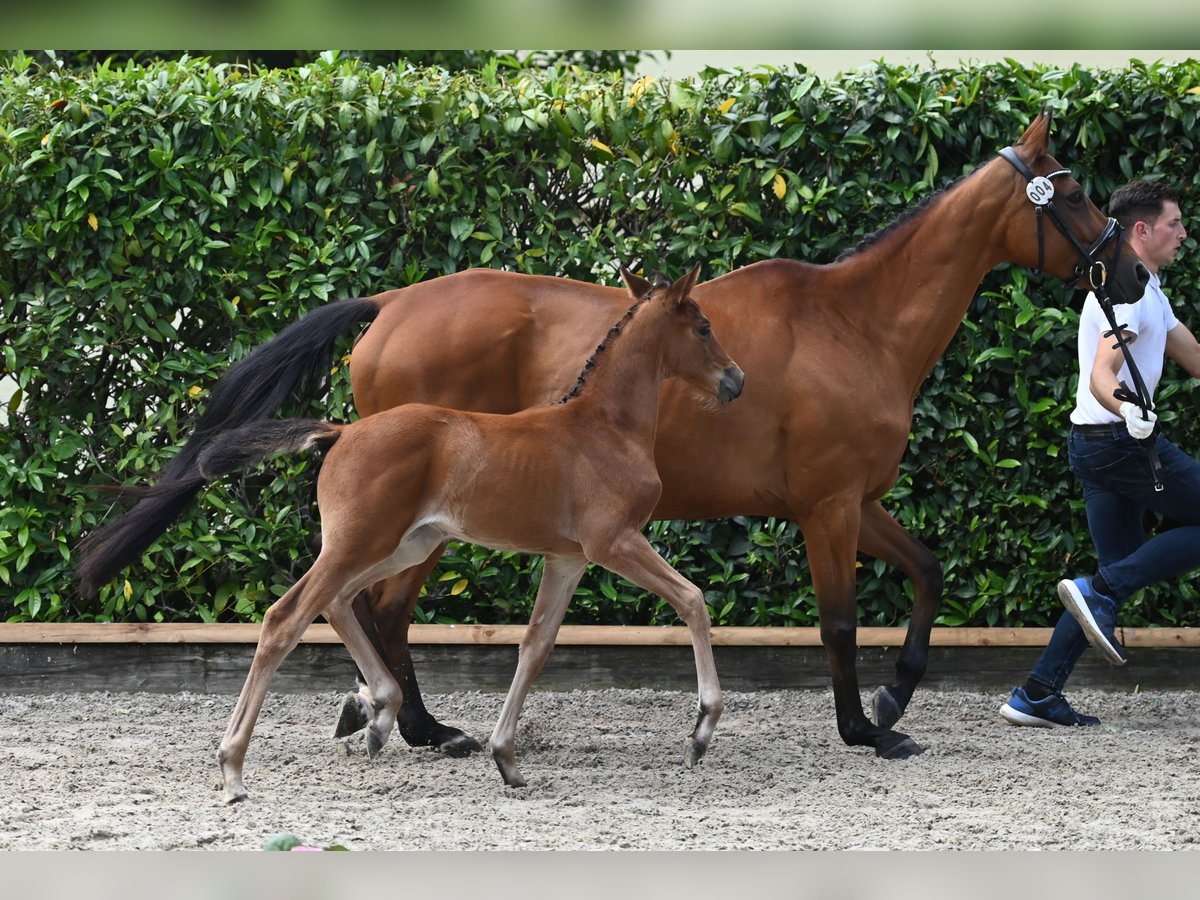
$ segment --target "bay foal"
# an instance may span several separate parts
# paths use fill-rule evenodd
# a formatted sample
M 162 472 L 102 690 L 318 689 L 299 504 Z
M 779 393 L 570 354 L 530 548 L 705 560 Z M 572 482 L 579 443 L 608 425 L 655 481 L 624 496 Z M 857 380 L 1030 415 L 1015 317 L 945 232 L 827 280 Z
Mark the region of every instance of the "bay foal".
M 654 286 L 626 271 L 621 272 L 636 302 L 595 351 L 574 388 L 559 403 L 507 415 L 464 412 L 420 404 L 402 405 L 346 426 L 311 420 L 263 420 L 217 436 L 198 457 L 200 477 L 208 481 L 274 453 L 330 446 L 318 477 L 317 494 L 322 524 L 322 548 L 314 564 L 266 613 L 254 659 L 218 752 L 227 803 L 244 800 L 243 765 L 251 733 L 275 671 L 317 615 L 325 614 L 363 674 L 370 715 L 366 743 L 372 757 L 390 737 L 403 698 L 401 689 L 353 613 L 351 601 L 366 586 L 420 564 L 445 540 L 454 539 L 543 555 L 546 561 L 528 629 L 520 645 L 517 669 L 489 745 L 506 784 L 525 785 L 514 756 L 517 721 L 526 696 L 552 648 L 569 601 L 589 561 L 596 563 L 669 601 L 690 630 L 700 691 L 697 722 L 686 746 L 684 763 L 690 768 L 704 755 L 724 706 L 710 645 L 710 622 L 702 592 L 661 559 L 642 533 L 662 493 L 654 457 L 660 383 L 674 376 L 723 405 L 742 393 L 743 374 L 718 343 L 705 316 L 689 295 L 700 271 L 698 266 L 673 284 Z

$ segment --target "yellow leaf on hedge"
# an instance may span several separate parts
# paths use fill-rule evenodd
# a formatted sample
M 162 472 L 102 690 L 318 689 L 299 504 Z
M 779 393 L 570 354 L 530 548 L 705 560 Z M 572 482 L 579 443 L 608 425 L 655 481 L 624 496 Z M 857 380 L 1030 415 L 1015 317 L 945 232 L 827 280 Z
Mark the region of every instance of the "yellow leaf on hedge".
M 1193 87 L 1188 89 L 1187 93 L 1194 94 L 1200 94 L 1200 86 Z
M 719 107 L 719 112 L 723 114 L 727 113 L 736 102 L 736 98 L 730 97 L 721 103 Z
M 41 140 L 41 146 L 46 147 L 50 141 L 51 137 L 49 133 L 46 133 Z
M 187 392 L 189 397 L 193 399 L 197 398 L 201 395 L 202 391 L 201 387 L 197 385 L 194 385 L 189 388 Z
M 98 221 L 97 216 L 93 213 L 89 213 L 87 217 L 87 221 L 89 226 L 94 232 L 98 230 Z
M 468 587 L 468 580 L 464 578 L 456 582 L 452 587 L 450 591 L 451 596 L 456 596 L 461 594 Z
M 782 175 L 776 174 L 773 180 L 773 188 L 775 196 L 781 200 L 785 197 L 787 190 L 786 182 Z
M 593 146 L 611 155 L 615 156 L 615 155 L 610 147 L 604 143 L 596 139 L 592 139 L 590 143 Z
M 649 85 L 655 81 L 654 77 L 650 76 L 642 76 L 630 86 L 630 95 L 628 101 L 628 106 L 633 107 L 637 102 L 640 97 L 646 90 Z
M 124 599 L 129 600 L 132 596 L 133 592 L 133 588 L 131 583 L 127 578 L 124 582 L 123 593 Z

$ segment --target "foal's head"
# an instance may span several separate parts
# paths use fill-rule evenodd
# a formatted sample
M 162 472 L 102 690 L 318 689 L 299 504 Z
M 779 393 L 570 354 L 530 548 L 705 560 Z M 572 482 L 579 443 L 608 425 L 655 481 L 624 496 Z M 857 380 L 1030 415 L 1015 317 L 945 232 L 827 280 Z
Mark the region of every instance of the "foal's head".
M 712 332 L 710 323 L 697 304 L 689 295 L 697 280 L 700 269 L 698 263 L 691 271 L 674 282 L 666 285 L 665 280 L 652 283 L 622 267 L 621 272 L 633 300 L 646 300 L 649 307 L 640 315 L 657 317 L 656 327 L 661 346 L 664 376 L 679 378 L 723 404 L 736 400 L 742 390 L 745 375 L 726 353 Z

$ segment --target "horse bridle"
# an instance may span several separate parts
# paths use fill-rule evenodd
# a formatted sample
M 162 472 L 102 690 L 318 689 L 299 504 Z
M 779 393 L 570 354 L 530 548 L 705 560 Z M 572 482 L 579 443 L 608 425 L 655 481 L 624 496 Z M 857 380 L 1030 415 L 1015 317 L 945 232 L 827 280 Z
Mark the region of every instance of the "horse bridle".
M 1044 248 L 1043 215 L 1048 215 L 1057 229 L 1075 249 L 1080 258 L 1072 275 L 1063 280 L 1069 283 L 1077 282 L 1086 272 L 1093 289 L 1099 291 L 1103 290 L 1108 268 L 1115 268 L 1119 264 L 1123 241 L 1123 227 L 1114 217 L 1109 217 L 1101 234 L 1087 247 L 1076 237 L 1056 206 L 1056 194 L 1053 183 L 1054 178 L 1072 173 L 1067 169 L 1059 169 L 1042 176 L 1036 175 L 1018 156 L 1013 147 L 1005 147 L 998 153 L 1027 181 L 1026 194 L 1035 207 L 1038 243 L 1038 264 L 1034 274 L 1044 272 Z M 1109 265 L 1097 257 L 1105 246 L 1115 241 L 1116 245 Z
M 1060 233 L 1074 247 L 1080 258 L 1072 275 L 1063 281 L 1076 284 L 1086 273 L 1093 292 L 1111 327 L 1104 337 L 1114 337 L 1123 355 L 1134 386 L 1133 391 L 1122 381 L 1114 395 L 1117 400 L 1136 403 L 1146 414 L 1152 407 L 1148 392 L 1124 336 L 1125 325 L 1117 323 L 1112 301 L 1106 289 L 1108 269 L 1118 267 L 1123 246 L 1123 226 L 1111 215 L 1100 235 L 1086 249 L 1074 234 L 1055 205 L 1055 191 L 1052 179 L 1071 173 L 1066 169 L 1059 169 L 1042 176 L 1036 175 L 1018 156 L 1013 147 L 1005 147 L 998 153 L 1026 179 L 1026 195 L 1035 208 L 1038 246 L 1038 264 L 1035 275 L 1044 271 L 1044 247 L 1043 214 L 1048 215 Z M 1155 445 L 1155 439 L 1152 435 L 1140 441 L 1148 454 L 1156 491 L 1163 491 L 1162 468 Z M 1109 265 L 1098 257 L 1106 245 L 1116 241 Z

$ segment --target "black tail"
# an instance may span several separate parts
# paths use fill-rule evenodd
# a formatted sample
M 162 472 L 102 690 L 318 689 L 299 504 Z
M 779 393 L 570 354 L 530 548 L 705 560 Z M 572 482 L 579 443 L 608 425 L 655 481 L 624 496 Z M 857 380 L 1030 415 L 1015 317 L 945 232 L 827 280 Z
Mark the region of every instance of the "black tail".
M 282 453 L 295 453 L 316 445 L 327 447 L 336 442 L 342 427 L 322 420 L 303 419 L 261 420 L 214 436 L 206 445 L 197 461 L 198 474 L 203 484 L 237 470 L 254 464 L 270 456 Z
M 198 472 L 197 461 L 205 448 L 214 438 L 245 425 L 275 416 L 290 397 L 312 398 L 322 389 L 331 364 L 336 339 L 356 324 L 372 322 L 379 313 L 378 305 L 370 299 L 348 299 L 322 306 L 291 325 L 227 371 L 213 387 L 205 409 L 183 447 L 161 474 L 155 486 L 142 492 L 140 500 L 123 515 L 87 537 L 76 549 L 79 560 L 74 571 L 82 597 L 94 597 L 100 587 L 132 562 L 179 517 L 208 480 Z

